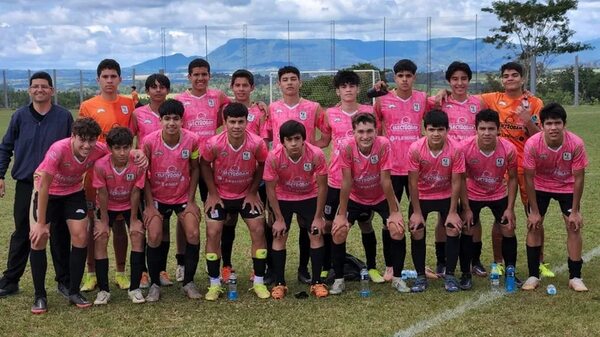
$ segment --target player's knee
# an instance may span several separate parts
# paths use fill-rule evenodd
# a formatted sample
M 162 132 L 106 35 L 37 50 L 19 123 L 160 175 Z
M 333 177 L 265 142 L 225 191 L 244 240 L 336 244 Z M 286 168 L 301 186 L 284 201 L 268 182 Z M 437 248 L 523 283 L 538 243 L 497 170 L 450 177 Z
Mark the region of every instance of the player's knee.
M 341 244 L 345 242 L 346 242 L 348 231 L 346 227 L 343 227 L 343 228 L 335 232 L 332 237 L 335 244 Z
M 459 236 L 460 232 L 459 230 L 453 227 L 451 228 L 447 227 L 445 232 L 447 237 L 455 237 Z
M 154 248 L 159 246 L 162 240 L 162 232 L 158 230 L 149 230 L 148 233 L 147 241 L 149 246 Z
M 35 250 L 41 250 L 46 248 L 47 242 L 49 238 L 49 236 L 48 234 L 44 234 L 40 236 L 35 240 L 32 240 L 31 243 L 31 248 Z
M 421 229 L 416 229 L 411 231 L 411 238 L 414 240 L 420 240 L 424 238 L 425 232 L 425 228 L 419 228 Z
M 71 232 L 71 241 L 74 247 L 75 246 L 83 246 L 87 245 L 88 235 L 87 231 L 83 229 L 82 230 L 78 230 L 74 231 Z
M 108 242 L 109 236 L 110 235 L 106 232 L 104 233 L 103 233 L 94 237 L 94 242 L 96 246 L 106 246 Z
M 135 228 L 137 229 L 132 228 L 130 231 L 130 239 L 133 247 L 134 246 L 140 246 L 143 244 L 144 238 L 144 232 L 140 229 Z

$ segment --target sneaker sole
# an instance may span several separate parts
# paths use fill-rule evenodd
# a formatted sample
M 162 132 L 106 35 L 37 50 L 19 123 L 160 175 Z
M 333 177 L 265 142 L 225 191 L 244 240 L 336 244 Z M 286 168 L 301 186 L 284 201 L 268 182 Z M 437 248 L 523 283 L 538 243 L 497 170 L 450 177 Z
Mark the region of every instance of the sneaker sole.
M 92 305 L 92 303 L 88 303 L 90 304 L 74 304 L 77 308 L 81 309 L 85 309 L 91 307 Z
M 40 315 L 46 313 L 47 313 L 48 310 L 47 309 L 43 310 L 33 310 L 32 308 L 31 313 L 35 315 Z

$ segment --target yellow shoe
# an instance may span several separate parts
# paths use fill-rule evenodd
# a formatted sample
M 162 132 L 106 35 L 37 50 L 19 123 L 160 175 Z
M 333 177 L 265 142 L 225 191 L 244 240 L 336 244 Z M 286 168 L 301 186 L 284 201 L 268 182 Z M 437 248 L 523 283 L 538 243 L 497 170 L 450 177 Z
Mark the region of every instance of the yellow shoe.
M 130 285 L 130 281 L 128 277 L 126 276 L 124 272 L 116 272 L 115 275 L 115 282 L 120 289 L 129 289 Z
M 375 283 L 384 283 L 385 281 L 383 277 L 379 272 L 377 269 L 370 269 L 368 270 L 368 274 L 369 276 L 371 281 Z
M 81 288 L 80 287 L 80 291 L 84 292 L 88 292 L 92 291 L 96 288 L 97 284 L 97 280 L 96 275 L 95 273 L 87 273 L 84 277 L 83 284 Z
M 209 286 L 208 289 L 207 293 L 205 295 L 205 299 L 209 301 L 216 301 L 224 291 L 223 287 L 219 285 L 212 285 L 214 286 Z
M 267 285 L 261 284 L 254 284 L 252 288 L 249 290 L 253 290 L 258 297 L 262 299 L 267 299 L 271 297 L 271 295 L 269 291 L 266 286 Z
M 549 263 L 540 263 L 539 268 L 540 276 L 544 277 L 545 278 L 554 278 L 555 276 L 554 272 L 550 269 L 550 267 Z

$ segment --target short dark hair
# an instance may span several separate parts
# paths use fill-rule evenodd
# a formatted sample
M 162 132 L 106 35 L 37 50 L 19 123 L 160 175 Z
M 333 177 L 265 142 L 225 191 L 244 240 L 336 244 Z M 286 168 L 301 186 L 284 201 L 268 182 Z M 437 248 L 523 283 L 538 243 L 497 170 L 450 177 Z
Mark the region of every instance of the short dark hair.
M 208 73 L 210 74 L 210 64 L 205 59 L 197 58 L 196 58 L 189 63 L 188 68 L 188 74 L 191 75 L 193 71 L 193 68 L 200 68 L 204 67 L 207 68 Z
M 29 85 L 31 86 L 34 79 L 42 79 L 47 80 L 49 86 L 52 87 L 53 87 L 53 82 L 52 78 L 49 73 L 42 71 L 38 71 L 40 72 L 36 72 L 30 77 L 29 81 Z
M 72 128 L 72 134 L 80 137 L 84 139 L 91 139 L 98 138 L 102 132 L 102 131 L 99 125 L 93 118 L 87 117 L 77 118 L 73 123 Z
M 137 88 L 135 85 L 130 87 L 132 88 L 130 89 L 136 90 Z
M 166 90 L 170 90 L 170 81 L 168 77 L 166 75 L 158 73 L 154 73 L 149 76 L 148 77 L 145 82 L 145 90 L 148 91 L 152 87 L 154 87 L 156 82 L 157 82 L 168 89 Z
M 106 69 L 114 70 L 117 72 L 118 76 L 121 76 L 121 68 L 119 64 L 116 60 L 112 59 L 104 59 L 98 64 L 97 69 L 97 77 L 100 77 L 102 71 Z
M 306 140 L 306 130 L 305 126 L 301 123 L 295 120 L 288 120 L 281 125 L 280 130 L 280 141 L 283 145 L 285 138 L 288 138 L 298 134 L 300 134 L 303 140 Z
M 291 73 L 295 74 L 300 80 L 300 72 L 298 68 L 294 66 L 284 66 L 278 70 L 278 80 L 280 80 L 283 75 L 287 73 Z
M 254 78 L 253 74 L 249 71 L 245 69 L 240 69 L 235 71 L 232 75 L 231 80 L 231 85 L 232 87 L 234 83 L 237 78 L 246 78 L 251 86 L 254 86 Z
M 521 64 L 516 62 L 512 62 L 512 61 L 502 65 L 500 69 L 500 75 L 501 75 L 507 70 L 514 70 L 518 72 L 521 77 L 523 76 L 523 68 Z
M 356 72 L 349 70 L 339 70 L 335 75 L 333 81 L 335 89 L 336 88 L 338 88 L 345 84 L 356 85 L 356 86 L 360 85 L 360 78 Z
M 375 116 L 373 114 L 365 112 L 360 112 L 362 113 L 358 113 L 352 117 L 351 122 L 352 120 L 352 127 L 354 131 L 359 123 L 368 123 L 373 124 L 376 129 L 377 125 L 377 124 Z
M 223 111 L 223 119 L 226 120 L 230 117 L 235 118 L 242 117 L 247 118 L 248 114 L 248 110 L 246 106 L 244 104 L 236 102 L 231 102 L 233 103 L 228 104 Z
M 402 59 L 397 62 L 396 63 L 393 68 L 394 74 L 396 74 L 399 72 L 404 71 L 408 71 L 412 73 L 413 75 L 416 74 L 417 69 L 417 65 L 411 60 L 407 59 Z
M 444 127 L 449 130 L 449 122 L 447 114 L 443 111 L 438 109 L 434 109 L 425 113 L 423 120 L 424 127 L 427 128 L 427 126 L 438 127 Z
M 109 148 L 116 146 L 125 146 L 129 145 L 129 146 L 133 145 L 133 135 L 130 129 L 126 127 L 117 126 L 112 128 L 108 133 L 106 137 L 106 142 Z
M 472 79 L 472 71 L 467 63 L 462 62 L 458 61 L 453 61 L 448 67 L 445 73 L 445 77 L 448 82 L 449 82 L 453 74 L 457 71 L 462 71 L 466 73 L 469 81 Z
M 183 105 L 180 101 L 173 99 L 166 99 L 159 107 L 159 115 L 161 118 L 168 115 L 176 115 L 182 118 L 185 110 Z
M 478 127 L 480 122 L 493 122 L 496 124 L 497 128 L 500 128 L 500 124 L 499 115 L 497 111 L 490 109 L 485 109 L 480 111 L 476 114 L 475 123 L 476 127 Z
M 548 119 L 561 119 L 565 125 L 567 121 L 567 115 L 566 111 L 563 106 L 558 103 L 553 102 L 549 103 L 542 108 L 540 112 L 540 119 L 542 124 Z

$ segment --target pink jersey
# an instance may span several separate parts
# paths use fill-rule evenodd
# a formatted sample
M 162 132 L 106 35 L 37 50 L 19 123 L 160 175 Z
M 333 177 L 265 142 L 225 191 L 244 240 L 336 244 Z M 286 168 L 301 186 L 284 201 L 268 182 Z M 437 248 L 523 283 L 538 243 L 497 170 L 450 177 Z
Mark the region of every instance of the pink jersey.
M 342 160 L 339 157 L 341 145 L 346 137 L 353 137 L 353 132 L 351 118 L 357 113 L 361 113 L 365 112 L 369 113 L 373 113 L 373 107 L 368 105 L 359 105 L 358 110 L 350 113 L 342 110 L 341 107 L 333 107 L 328 109 L 324 115 L 319 127 L 322 133 L 331 136 L 332 144 L 333 142 L 328 177 L 328 185 L 334 188 L 340 188 L 341 186 L 342 174 L 340 165 Z
M 41 180 L 38 173 L 44 172 L 53 176 L 52 182 L 49 188 L 49 194 L 60 196 L 68 195 L 83 190 L 83 176 L 94 164 L 97 160 L 109 153 L 108 148 L 105 143 L 97 142 L 95 146 L 84 160 L 80 161 L 73 153 L 72 143 L 72 138 L 66 138 L 53 143 L 46 154 L 44 159 L 37 168 L 34 175 L 36 189 L 39 191 Z
M 294 162 L 287 154 L 284 146 L 280 144 L 270 151 L 267 157 L 263 178 L 266 181 L 277 181 L 275 192 L 278 200 L 295 201 L 308 199 L 317 197 L 318 191 L 316 176 L 320 176 L 327 175 L 327 166 L 325 157 L 323 152 L 320 148 L 305 142 L 304 152 L 300 158 Z
M 143 147 L 146 152 L 146 156 L 150 159 L 150 163 L 147 174 L 151 189 L 153 200 L 169 205 L 180 204 L 188 202 L 188 194 L 190 186 L 190 160 L 198 160 L 199 152 L 198 137 L 188 130 L 182 129 L 180 138 L 178 144 L 172 147 L 167 145 L 164 141 L 162 135 L 162 130 L 158 130 L 145 137 L 143 141 Z
M 517 168 L 516 150 L 513 144 L 505 139 L 498 137 L 495 150 L 488 154 L 481 151 L 477 143 L 477 136 L 473 136 L 465 140 L 461 145 L 461 150 L 465 158 L 465 168 L 467 180 L 467 191 L 469 200 L 482 201 L 493 201 L 501 199 L 507 196 L 507 184 L 505 180 L 506 175 L 509 170 Z
M 207 89 L 206 93 L 199 97 L 195 96 L 188 90 L 174 97 L 183 103 L 185 110 L 183 118 L 183 128 L 191 131 L 196 134 L 201 142 L 215 135 L 216 131 L 219 126 L 219 115 L 221 107 L 228 103 L 230 100 L 221 101 L 221 97 L 226 97 L 219 89 Z
M 545 141 L 543 132 L 537 133 L 529 138 L 525 145 L 523 165 L 525 169 L 531 169 L 535 170 L 534 183 L 535 189 L 541 191 L 559 193 L 573 193 L 574 189 L 574 182 L 573 171 L 586 168 L 589 164 L 584 144 L 582 139 L 573 133 L 565 130 L 564 133 L 563 144 L 557 149 L 552 149 L 547 146 Z
M 448 114 L 449 124 L 448 137 L 458 141 L 464 140 L 476 134 L 475 119 L 476 115 L 481 109 L 481 102 L 479 98 L 475 96 L 468 96 L 466 100 L 462 102 L 455 100 L 450 95 L 442 103 L 440 109 Z M 428 100 L 432 103 L 432 97 Z
M 261 138 L 265 135 L 264 124 L 265 112 L 260 109 L 255 103 L 248 110 L 248 115 L 247 120 L 248 118 L 247 130 L 256 135 L 262 136 Z M 263 123 L 261 124 L 262 119 Z
M 135 186 L 140 190 L 144 188 L 146 170 L 138 167 L 130 159 L 127 165 L 122 171 L 118 172 L 112 163 L 110 154 L 98 160 L 94 166 L 93 187 L 97 189 L 106 187 L 108 194 L 108 210 L 113 211 L 123 211 L 131 208 L 131 192 Z M 97 202 L 99 208 L 99 200 Z
M 155 112 L 150 109 L 150 104 L 136 108 L 134 111 L 134 116 L 137 124 L 135 129 L 132 129 L 137 138 L 138 147 L 140 147 L 142 143 L 144 137 L 153 132 L 161 129 L 162 128 L 159 114 Z
M 235 150 L 229 143 L 226 131 L 210 138 L 205 144 L 202 151 L 202 158 L 207 161 L 212 163 L 214 182 L 217 188 L 219 195 L 222 199 L 233 200 L 245 198 L 251 185 L 256 169 L 258 163 L 264 163 L 266 159 L 268 152 L 266 144 L 261 137 L 246 131 L 246 139 L 243 145 Z
M 378 99 L 378 107 L 376 110 L 377 117 L 381 122 L 384 135 L 390 140 L 393 160 L 392 175 L 408 175 L 408 149 L 411 144 L 420 138 L 421 134 L 422 122 L 425 112 L 429 110 L 429 105 L 426 94 L 424 92 L 413 90 L 411 97 L 405 100 L 397 96 L 394 90 Z
M 465 173 L 465 163 L 464 156 L 457 143 L 451 139 L 447 139 L 442 151 L 435 156 L 431 152 L 427 142 L 427 138 L 423 137 L 416 142 L 410 145 L 408 156 L 409 158 L 409 166 L 408 170 L 411 172 L 418 172 L 418 183 L 419 199 L 426 200 L 438 200 L 450 198 L 452 193 L 452 173 Z
M 361 153 L 354 138 L 346 138 L 341 147 L 341 168 L 350 168 L 353 180 L 352 188 L 350 194 L 350 199 L 358 203 L 365 205 L 375 205 L 386 199 L 381 183 L 381 172 L 385 170 L 391 171 L 392 167 L 390 141 L 386 138 L 381 136 L 377 136 L 372 146 L 371 152 L 368 156 Z
M 306 129 L 306 138 L 309 143 L 314 144 L 315 142 L 315 130 L 318 126 L 317 112 L 319 105 L 319 103 L 304 99 L 301 99 L 299 103 L 291 107 L 286 105 L 283 100 L 279 100 L 270 104 L 269 109 L 270 113 L 266 123 L 266 128 L 268 131 L 272 131 L 273 141 L 275 144 L 280 143 L 280 139 L 279 130 L 282 124 L 289 120 L 295 120 L 303 124 Z

